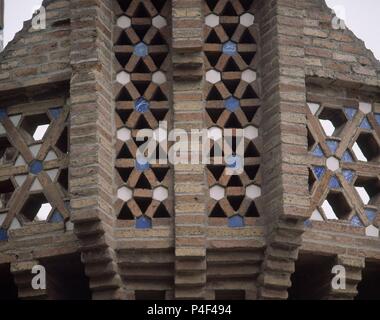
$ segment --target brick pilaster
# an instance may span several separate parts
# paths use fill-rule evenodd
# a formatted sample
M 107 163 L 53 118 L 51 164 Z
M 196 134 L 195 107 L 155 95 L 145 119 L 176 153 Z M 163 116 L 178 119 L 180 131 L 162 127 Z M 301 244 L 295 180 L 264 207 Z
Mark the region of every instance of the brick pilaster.
M 71 123 L 70 134 L 71 140 L 70 173 L 70 183 L 72 218 L 74 225 L 74 230 L 81 243 L 82 258 L 87 276 L 90 278 L 90 286 L 94 299 L 118 299 L 125 298 L 121 281 L 114 258 L 114 251 L 112 247 L 112 227 L 115 219 L 112 206 L 114 166 L 113 159 L 113 126 L 112 67 L 112 39 L 111 34 L 113 19 L 111 0 L 102 1 L 90 0 L 72 0 L 71 5 L 71 23 L 73 31 L 71 37 L 71 65 L 73 71 L 71 81 Z
M 175 299 L 205 299 L 206 272 L 206 224 L 207 220 L 205 198 L 204 165 L 187 165 L 179 164 L 174 166 L 175 202 L 175 253 L 176 257 L 175 268 Z M 173 0 L 173 80 L 174 128 L 183 129 L 189 133 L 191 129 L 203 129 L 203 118 L 204 106 L 202 94 L 202 77 L 203 71 L 202 38 L 203 23 L 202 10 L 202 0 Z
M 267 247 L 259 280 L 259 299 L 287 299 L 287 290 L 291 284 L 290 277 L 294 270 L 294 262 L 298 256 L 298 249 L 301 244 L 301 236 L 304 230 L 303 222 L 307 217 L 310 199 L 305 190 L 308 190 L 308 176 L 307 167 L 303 165 L 302 159 L 307 153 L 306 109 L 304 58 L 303 29 L 304 24 L 302 7 L 300 1 L 275 0 L 263 2 L 261 16 L 262 22 L 261 26 L 262 48 L 261 70 L 263 81 L 263 119 L 262 128 L 264 145 L 263 150 L 263 192 L 267 232 Z

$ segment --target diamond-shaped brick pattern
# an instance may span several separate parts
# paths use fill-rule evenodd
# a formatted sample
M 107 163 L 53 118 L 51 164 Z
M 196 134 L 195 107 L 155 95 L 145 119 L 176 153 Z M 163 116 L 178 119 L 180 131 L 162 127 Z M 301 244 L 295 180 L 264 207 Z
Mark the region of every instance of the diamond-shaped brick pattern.
M 335 220 L 344 220 L 349 222 L 352 227 L 371 228 L 373 220 L 369 219 L 367 213 L 371 211 L 371 218 L 377 216 L 379 207 L 378 198 L 380 191 L 380 186 L 378 174 L 373 168 L 373 164 L 379 162 L 380 152 L 380 127 L 376 119 L 376 113 L 372 104 L 353 99 L 341 99 L 337 91 L 337 97 L 326 97 L 321 94 L 315 94 L 309 93 L 309 101 L 306 108 L 308 121 L 308 136 L 311 165 L 316 180 L 309 179 L 309 189 L 311 193 L 313 207 L 310 212 L 319 212 L 322 220 L 330 221 Z
M 258 84 L 256 71 L 258 62 L 257 57 L 258 26 L 254 21 L 254 14 L 253 9 L 248 9 L 246 1 L 205 1 L 204 8 L 205 12 L 204 43 L 206 74 L 205 96 L 206 100 L 206 124 L 209 131 L 211 164 L 207 166 L 207 172 L 210 189 L 209 202 L 209 216 L 213 218 L 228 218 L 224 224 L 233 228 L 245 226 L 244 217 L 258 217 L 261 206 L 260 148 L 261 148 L 259 131 L 260 123 L 260 92 Z M 243 143 L 242 154 L 234 155 L 238 139 L 232 139 L 231 148 L 223 150 L 223 139 L 219 139 L 225 134 L 219 128 L 232 130 L 241 129 Z M 216 158 L 224 156 L 222 163 L 216 163 Z M 236 130 L 232 135 L 237 136 Z
M 69 153 L 67 134 L 68 106 L 63 98 L 62 105 L 57 107 L 57 101 L 51 104 L 47 101 L 30 103 L 25 109 L 26 113 L 21 113 L 18 107 L 11 106 L 4 110 L 0 122 L 1 133 L 0 138 L 0 169 L 6 166 L 6 170 L 0 170 L 0 204 L 2 212 L 5 216 L 0 226 L 1 229 L 6 231 L 10 228 L 21 228 L 24 223 L 39 222 L 62 222 L 69 219 L 69 211 L 64 202 L 68 200 L 67 183 L 64 177 L 64 171 L 67 177 L 68 151 Z M 38 104 L 38 108 L 34 107 Z
M 158 142 L 165 142 L 166 134 L 160 134 L 170 128 L 159 128 L 159 121 L 166 121 L 170 127 L 171 122 L 170 103 L 170 94 L 171 88 L 167 80 L 170 76 L 170 45 L 171 33 L 170 20 L 171 14 L 170 1 L 153 1 L 133 0 L 131 1 L 118 1 L 122 13 L 116 20 L 114 40 L 115 44 L 114 48 L 117 73 L 114 89 L 116 104 L 116 124 L 117 130 L 116 161 L 118 192 L 115 206 L 120 220 L 136 220 L 130 226 L 143 229 L 151 228 L 154 224 L 154 219 L 172 216 L 171 180 L 169 165 L 164 164 L 152 163 L 150 159 L 165 156 L 165 150 L 160 149 L 158 145 L 155 151 L 148 155 L 137 154 L 138 147 L 144 142 L 137 141 L 136 134 L 139 129 L 151 129 L 153 137 Z

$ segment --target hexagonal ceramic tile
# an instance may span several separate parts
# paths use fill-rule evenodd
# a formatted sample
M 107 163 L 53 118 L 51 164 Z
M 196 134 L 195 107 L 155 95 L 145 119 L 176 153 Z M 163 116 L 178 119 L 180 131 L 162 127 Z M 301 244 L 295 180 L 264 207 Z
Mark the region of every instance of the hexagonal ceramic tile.
M 241 76 L 242 80 L 248 83 L 252 83 L 252 82 L 256 81 L 257 77 L 257 73 L 255 71 L 248 69 L 244 71 L 243 71 Z
M 334 172 L 338 171 L 340 167 L 340 163 L 338 159 L 334 157 L 331 157 L 326 160 L 326 165 L 328 169 Z
M 118 198 L 124 201 L 125 202 L 129 201 L 132 197 L 132 190 L 128 188 L 123 186 L 124 187 L 119 188 L 118 191 Z
M 117 19 L 117 26 L 123 29 L 126 29 L 130 27 L 131 25 L 131 19 L 129 17 L 125 16 L 122 16 Z
M 223 136 L 223 130 L 221 128 L 217 127 L 212 127 L 208 129 L 208 138 L 215 141 L 220 140 Z
M 211 187 L 209 191 L 210 195 L 211 198 L 216 200 L 217 202 L 225 197 L 225 190 L 222 186 L 218 185 L 214 185 L 216 186 Z
M 244 135 L 246 139 L 252 140 L 258 137 L 258 129 L 256 127 L 252 126 L 247 126 L 249 127 L 244 128 Z
M 251 199 L 253 200 L 261 196 L 261 188 L 255 185 L 251 185 L 246 188 L 246 196 Z
M 210 70 L 206 72 L 206 80 L 211 83 L 214 84 L 221 81 L 221 76 L 220 72 L 219 72 L 215 70 Z
M 120 140 L 125 142 L 131 139 L 131 131 L 129 129 L 125 128 L 122 128 L 117 131 L 117 138 Z
M 152 19 L 152 23 L 155 28 L 160 29 L 166 26 L 167 26 L 167 22 L 165 18 L 160 15 L 157 16 Z
M 364 114 L 368 114 L 372 112 L 372 105 L 369 103 L 363 102 L 359 102 L 359 110 L 363 112 Z
M 166 188 L 162 187 L 158 187 L 153 190 L 153 199 L 157 200 L 162 202 L 168 198 L 168 190 Z
M 254 15 L 253 15 L 249 13 L 244 13 L 240 18 L 240 24 L 241 24 L 246 27 L 251 27 L 249 26 L 253 25 L 255 19 Z
M 122 72 L 118 73 L 116 78 L 117 82 L 123 85 L 123 86 L 127 84 L 131 81 L 130 74 L 124 71 L 120 71 Z
M 158 71 L 154 73 L 153 72 L 152 80 L 155 84 L 160 85 L 161 85 L 167 81 L 166 75 L 162 71 Z
M 206 16 L 205 20 L 205 24 L 210 27 L 213 28 L 217 26 L 218 24 L 219 26 L 220 21 L 219 16 L 218 16 L 214 14 L 209 14 L 211 15 Z

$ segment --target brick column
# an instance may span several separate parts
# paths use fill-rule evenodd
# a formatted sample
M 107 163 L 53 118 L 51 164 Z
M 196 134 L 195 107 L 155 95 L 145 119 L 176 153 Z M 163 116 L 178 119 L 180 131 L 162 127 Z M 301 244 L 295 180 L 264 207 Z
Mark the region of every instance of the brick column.
M 32 280 L 35 275 L 32 272 L 32 268 L 36 265 L 41 264 L 35 260 L 29 260 L 27 261 L 20 261 L 11 263 L 11 271 L 14 277 L 15 283 L 18 289 L 18 298 L 25 300 L 44 300 L 48 298 L 47 294 L 47 290 L 36 290 L 32 288 Z
M 358 295 L 357 286 L 362 279 L 362 271 L 365 266 L 365 259 L 362 257 L 351 256 L 345 255 L 338 255 L 336 259 L 335 265 L 343 266 L 345 268 L 346 284 L 346 289 L 335 289 L 331 288 L 329 294 L 323 299 L 332 300 L 352 300 Z
M 267 230 L 267 247 L 259 280 L 259 299 L 286 299 L 288 295 L 287 290 L 291 286 L 290 277 L 294 270 L 294 263 L 298 256 L 298 249 L 301 244 L 301 236 L 304 230 L 303 221 L 307 218 L 310 199 L 307 193 L 308 187 L 308 171 L 303 160 L 307 154 L 306 105 L 306 96 L 304 62 L 303 28 L 304 24 L 302 5 L 301 1 L 274 0 L 263 2 L 261 17 L 262 56 L 261 65 L 263 96 L 263 122 L 261 127 L 263 134 L 263 194 L 265 206 L 265 215 Z
M 203 165 L 182 165 L 174 165 L 175 203 L 175 295 L 175 299 L 205 299 L 206 272 L 206 226 L 207 220 L 205 198 L 206 190 Z M 203 129 L 203 118 L 204 106 L 202 94 L 202 77 L 203 73 L 202 38 L 203 27 L 202 6 L 202 0 L 173 0 L 173 80 L 174 128 L 185 129 L 188 133 L 192 129 Z
M 90 280 L 90 285 L 94 299 L 118 299 L 125 298 L 125 292 L 121 289 L 122 284 L 114 258 L 115 254 L 112 245 L 112 228 L 115 218 L 112 206 L 114 190 L 113 181 L 114 173 L 113 138 L 114 134 L 113 123 L 112 70 L 112 39 L 111 35 L 113 18 L 111 0 L 100 1 L 94 0 L 71 0 L 72 33 L 71 38 L 72 43 L 71 54 L 72 75 L 71 82 L 71 122 L 70 135 L 71 139 L 70 172 L 70 184 L 72 220 L 74 224 L 74 230 L 81 242 L 82 257 L 86 273 Z

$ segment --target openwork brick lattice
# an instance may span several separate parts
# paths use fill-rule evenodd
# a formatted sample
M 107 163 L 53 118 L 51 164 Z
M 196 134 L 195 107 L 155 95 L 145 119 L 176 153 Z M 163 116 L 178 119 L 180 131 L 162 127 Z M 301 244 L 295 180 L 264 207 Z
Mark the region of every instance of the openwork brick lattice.
M 154 154 L 136 157 L 137 148 L 144 142 L 136 139 L 137 132 L 141 129 L 152 129 L 157 142 L 163 143 L 167 138 L 167 133 L 159 128 L 159 122 L 166 121 L 169 127 L 171 122 L 170 103 L 171 99 L 170 72 L 170 57 L 169 53 L 171 32 L 170 20 L 171 10 L 171 1 L 151 0 L 141 1 L 137 0 L 129 1 L 117 0 L 115 4 L 116 23 L 114 33 L 114 45 L 116 72 L 117 73 L 115 87 L 117 140 L 116 147 L 117 157 L 116 161 L 118 192 L 116 206 L 119 220 L 135 220 L 136 228 L 151 228 L 153 218 L 170 218 L 172 210 L 171 179 L 169 164 L 150 164 L 149 160 Z M 156 155 L 162 150 L 157 147 Z
M 206 101 L 206 124 L 209 129 L 209 135 L 212 141 L 210 154 L 212 159 L 211 163 L 207 168 L 207 175 L 210 188 L 209 213 L 211 217 L 229 217 L 229 227 L 239 227 L 244 226 L 244 217 L 258 217 L 260 209 L 261 182 L 260 173 L 260 153 L 261 143 L 258 130 L 261 116 L 259 82 L 257 78 L 259 32 L 255 17 L 255 1 L 213 1 L 209 0 L 204 3 L 205 18 L 204 43 L 206 75 L 205 97 Z M 217 149 L 222 147 L 222 129 L 244 129 L 244 167 L 235 147 L 241 142 L 234 138 L 228 149 L 224 148 L 224 158 L 222 164 L 216 164 Z M 231 165 L 243 172 L 236 174 L 228 174 L 226 170 L 231 169 Z
M 61 222 L 69 220 L 68 199 L 68 135 L 67 122 L 69 109 L 64 100 L 55 100 L 53 101 L 40 102 L 0 109 L 0 239 L 7 239 L 9 229 L 16 229 L 28 224 L 43 221 L 53 223 Z
M 316 97 L 312 102 L 308 102 L 308 137 L 310 158 L 309 177 L 309 185 L 312 196 L 312 212 L 311 220 L 317 221 L 334 220 L 346 221 L 353 226 L 366 228 L 366 235 L 378 237 L 379 233 L 378 228 L 374 226 L 380 202 L 380 185 L 379 176 L 380 172 L 378 164 L 380 159 L 380 114 L 371 103 L 363 102 L 352 99 L 333 99 L 327 98 L 318 101 Z

